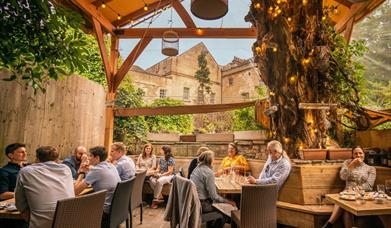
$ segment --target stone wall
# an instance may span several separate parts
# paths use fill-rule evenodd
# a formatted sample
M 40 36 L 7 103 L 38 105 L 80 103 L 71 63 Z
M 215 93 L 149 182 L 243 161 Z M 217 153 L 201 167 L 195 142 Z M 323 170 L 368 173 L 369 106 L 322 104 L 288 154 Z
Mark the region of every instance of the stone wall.
M 189 142 L 179 142 L 179 135 L 175 134 L 152 134 L 148 135 L 148 141 L 153 144 L 155 154 L 159 154 L 160 148 L 164 145 L 169 145 L 172 149 L 174 156 L 187 157 L 196 157 L 198 148 L 204 146 L 209 148 L 216 153 L 216 157 L 221 158 L 226 156 L 227 154 L 228 143 L 232 142 L 236 142 L 240 154 L 244 155 L 247 158 L 266 160 L 267 156 L 266 149 L 266 132 L 261 130 L 259 131 L 248 131 L 234 132 L 232 138 L 233 140 L 219 141 L 215 141 L 230 137 L 223 137 L 229 134 L 211 134 L 203 135 L 203 137 L 198 137 L 205 139 L 205 141 Z M 142 153 L 141 152 L 142 145 L 130 145 L 130 154 L 134 155 Z M 217 140 L 213 140 L 214 137 Z

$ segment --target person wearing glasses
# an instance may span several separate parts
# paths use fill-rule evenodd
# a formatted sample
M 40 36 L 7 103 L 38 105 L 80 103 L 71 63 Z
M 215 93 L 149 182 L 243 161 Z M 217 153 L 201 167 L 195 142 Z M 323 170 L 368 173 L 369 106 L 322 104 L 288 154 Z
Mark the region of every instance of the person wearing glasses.
M 257 179 L 252 176 L 247 177 L 247 181 L 251 184 L 270 184 L 275 183 L 277 186 L 277 191 L 279 191 L 284 183 L 288 177 L 290 173 L 291 167 L 291 163 L 289 158 L 285 151 L 283 150 L 282 145 L 279 141 L 274 140 L 267 143 L 267 152 L 269 153 L 268 158 L 260 175 L 258 179 Z

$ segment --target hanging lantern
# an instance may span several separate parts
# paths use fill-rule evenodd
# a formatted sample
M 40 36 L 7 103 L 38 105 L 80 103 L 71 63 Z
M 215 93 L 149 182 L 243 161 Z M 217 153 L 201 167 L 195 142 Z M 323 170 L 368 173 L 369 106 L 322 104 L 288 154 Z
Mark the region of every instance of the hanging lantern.
M 177 33 L 175 31 L 169 30 L 170 31 L 166 31 L 163 33 L 162 44 L 162 54 L 166 55 L 167 56 L 174 56 L 178 55 L 179 49 L 179 37 Z
M 191 0 L 191 12 L 197 17 L 206 20 L 211 20 L 218 19 L 224 16 L 228 11 L 228 0 Z

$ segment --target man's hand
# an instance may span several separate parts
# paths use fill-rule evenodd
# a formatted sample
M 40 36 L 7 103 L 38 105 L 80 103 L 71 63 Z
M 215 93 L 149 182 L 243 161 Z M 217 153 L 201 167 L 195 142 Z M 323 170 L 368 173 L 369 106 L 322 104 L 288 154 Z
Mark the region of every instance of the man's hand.
M 253 184 L 255 184 L 256 183 L 256 179 L 252 176 L 248 176 L 246 179 L 248 183 Z
M 236 207 L 236 205 L 235 201 L 229 200 L 230 201 L 226 202 L 234 207 Z

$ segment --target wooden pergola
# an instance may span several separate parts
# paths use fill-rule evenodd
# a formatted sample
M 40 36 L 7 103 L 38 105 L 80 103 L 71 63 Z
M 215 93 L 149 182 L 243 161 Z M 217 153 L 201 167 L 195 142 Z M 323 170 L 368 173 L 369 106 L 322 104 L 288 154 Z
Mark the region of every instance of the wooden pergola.
M 256 39 L 257 33 L 256 28 L 201 28 L 196 25 L 191 17 L 182 4 L 182 0 L 135 0 L 130 2 L 121 0 L 72 0 L 70 1 L 60 1 L 64 6 L 80 12 L 92 25 L 98 42 L 106 76 L 107 84 L 106 109 L 105 139 L 104 143 L 107 148 L 112 143 L 114 122 L 114 102 L 117 90 L 122 80 L 140 55 L 148 45 L 153 38 L 161 38 L 164 32 L 171 29 L 178 33 L 179 38 L 194 38 L 203 39 L 207 38 Z M 345 39 L 349 42 L 352 32 L 353 26 L 385 1 L 386 0 L 368 0 L 364 1 L 350 0 L 324 0 L 323 6 L 328 6 L 332 5 L 337 6 L 338 12 L 331 17 L 338 33 L 344 32 Z M 151 17 L 161 12 L 169 7 L 173 7 L 183 21 L 186 27 L 182 28 L 136 28 L 132 26 L 137 22 Z M 119 39 L 130 39 L 141 39 L 119 67 L 117 64 L 119 53 Z M 104 34 L 111 33 L 111 45 L 110 50 L 107 50 L 104 44 Z

